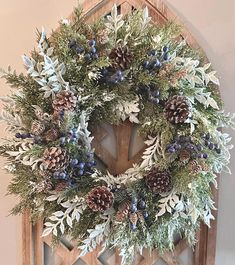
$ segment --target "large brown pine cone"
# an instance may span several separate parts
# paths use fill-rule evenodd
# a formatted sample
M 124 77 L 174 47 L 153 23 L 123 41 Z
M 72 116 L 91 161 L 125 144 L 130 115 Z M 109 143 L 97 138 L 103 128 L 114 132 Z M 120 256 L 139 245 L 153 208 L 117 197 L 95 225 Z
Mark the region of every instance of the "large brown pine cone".
M 93 188 L 87 195 L 86 201 L 89 208 L 96 212 L 101 211 L 99 212 L 103 212 L 111 207 L 113 203 L 114 198 L 112 193 L 111 193 L 107 187 L 103 186 L 100 186 Z
M 154 168 L 150 170 L 148 174 L 145 178 L 145 182 L 147 186 L 152 192 L 157 194 L 167 192 L 171 190 L 172 186 L 171 176 L 169 171 L 161 171 L 157 168 Z
M 53 101 L 52 106 L 53 104 L 53 109 L 57 112 L 63 111 L 74 110 L 74 109 L 76 106 L 77 101 L 77 97 L 75 96 L 73 92 L 66 90 L 60 91 L 62 92 L 57 93 L 55 98 Z
M 32 122 L 31 129 L 31 133 L 35 135 L 39 135 L 43 133 L 45 129 L 45 128 L 44 124 L 40 121 L 39 120 L 35 120 Z
M 120 47 L 112 49 L 110 55 L 109 53 L 109 57 L 112 61 L 113 67 L 115 68 L 119 68 L 123 70 L 126 69 L 128 69 L 132 58 L 132 53 L 130 51 L 127 46 L 123 47 Z
M 168 121 L 169 121 L 176 124 L 181 123 L 183 123 L 188 118 L 189 114 L 189 106 L 187 102 L 187 99 L 183 96 L 178 96 L 176 95 L 172 97 L 166 102 L 164 112 L 165 110 L 165 115 Z
M 68 155 L 66 151 L 59 147 L 52 147 L 45 149 L 45 150 L 43 154 L 43 165 L 49 170 L 54 172 L 55 171 L 63 169 L 68 165 L 69 159 Z

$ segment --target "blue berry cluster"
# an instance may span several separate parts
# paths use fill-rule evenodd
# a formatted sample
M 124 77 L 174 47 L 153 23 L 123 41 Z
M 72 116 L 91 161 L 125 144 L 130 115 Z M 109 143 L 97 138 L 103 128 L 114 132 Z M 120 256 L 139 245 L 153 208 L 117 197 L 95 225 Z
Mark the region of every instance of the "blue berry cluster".
M 15 137 L 19 139 L 23 139 L 30 138 L 33 136 L 29 133 L 19 133 L 19 132 L 15 134 Z
M 86 161 L 79 161 L 78 159 L 74 158 L 75 159 L 71 159 L 70 164 L 71 168 L 74 170 L 75 174 L 78 174 L 80 176 L 84 174 L 84 173 L 89 174 L 93 172 L 91 172 L 93 167 L 96 166 L 96 161 L 91 159 L 92 160 Z
M 168 61 L 170 58 L 169 54 L 169 50 L 167 46 L 165 46 L 161 49 L 163 50 L 157 51 L 156 49 L 150 50 L 148 52 L 148 59 L 144 61 L 142 65 L 144 69 L 151 71 L 158 70 L 161 68 L 163 62 Z
M 204 141 L 204 145 L 210 149 L 210 150 L 214 150 L 217 154 L 221 154 L 221 150 L 218 144 L 213 142 L 213 140 L 210 134 L 208 133 L 206 134 L 205 134 L 202 136 Z
M 138 199 L 135 197 L 133 198 L 132 199 L 130 210 L 130 212 L 133 213 L 139 212 L 141 211 L 143 216 L 145 220 L 148 218 L 148 212 L 146 210 L 146 201 L 142 198 Z M 130 223 L 130 226 L 132 230 L 135 230 L 137 228 L 136 224 Z
M 182 150 L 188 150 L 190 153 L 192 158 L 202 158 L 206 159 L 208 158 L 208 154 L 204 152 L 203 151 L 203 146 L 199 144 L 195 144 L 191 136 L 186 136 L 180 135 L 182 136 L 176 136 L 173 140 L 171 144 L 167 145 L 166 150 L 166 152 L 171 154 L 180 152 Z
M 89 40 L 88 44 L 89 48 L 86 48 L 82 45 L 76 44 L 78 43 L 74 40 L 70 41 L 68 45 L 68 47 L 72 50 L 77 54 L 79 55 L 83 54 L 86 61 L 89 61 L 100 58 L 97 52 L 96 46 L 96 42 L 93 38 L 92 40 Z
M 77 178 L 86 174 L 90 174 L 93 172 L 92 168 L 96 166 L 96 161 L 92 158 L 94 157 L 89 155 L 87 161 L 82 161 L 75 158 L 72 158 L 70 161 L 70 167 L 67 168 L 67 170 L 53 172 L 53 178 L 57 180 L 65 180 L 69 182 L 71 186 L 72 185 L 76 185 L 77 181 Z
M 69 178 L 69 174 L 65 171 L 57 171 L 53 173 L 53 177 L 54 179 L 63 180 L 68 180 Z
M 68 135 L 62 135 L 60 138 L 60 140 L 61 144 L 65 144 L 67 141 L 67 143 L 71 143 L 75 144 L 78 140 L 80 136 L 79 136 L 77 128 L 71 128 L 67 134 Z
M 118 84 L 120 82 L 124 81 L 124 73 L 120 70 L 116 70 L 113 74 L 113 70 L 111 69 L 105 68 L 101 70 L 101 74 L 102 76 L 101 81 L 104 81 L 108 83 L 114 84 Z

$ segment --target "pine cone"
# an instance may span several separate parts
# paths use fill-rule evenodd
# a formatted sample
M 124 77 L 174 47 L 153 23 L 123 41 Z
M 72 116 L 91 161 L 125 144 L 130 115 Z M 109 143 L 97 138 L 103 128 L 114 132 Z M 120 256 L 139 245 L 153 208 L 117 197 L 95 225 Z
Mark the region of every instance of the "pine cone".
M 113 67 L 115 68 L 119 68 L 123 70 L 128 69 L 132 58 L 132 54 L 129 50 L 127 46 L 124 47 L 120 47 L 112 49 L 111 54 L 110 52 L 109 57 L 113 62 Z
M 165 67 L 162 67 L 158 74 L 160 76 L 158 77 L 163 77 L 167 75 L 173 70 L 174 66 L 174 65 L 169 63 L 165 65 L 163 66 Z
M 109 40 L 108 33 L 110 32 L 106 29 L 102 29 L 104 30 L 99 31 L 96 36 L 96 39 L 98 43 L 102 44 L 106 44 Z
M 188 118 L 189 114 L 189 106 L 185 97 L 183 96 L 178 96 L 176 95 L 172 97 L 166 102 L 164 112 L 165 110 L 165 115 L 168 121 L 169 121 L 176 124 L 181 123 L 183 123 Z
M 129 219 L 132 225 L 136 226 L 136 225 L 138 221 L 138 217 L 137 213 L 130 213 L 129 215 Z
M 37 106 L 37 108 L 36 106 L 34 111 L 36 116 L 39 120 L 43 120 L 44 118 L 44 113 L 42 109 L 43 108 L 41 108 Z
M 148 174 L 145 178 L 145 182 L 149 189 L 154 193 L 161 193 L 168 192 L 172 187 L 172 183 L 170 173 L 169 171 L 161 171 L 157 168 L 154 168 L 150 170 Z
M 130 209 L 131 203 L 130 201 L 125 201 L 125 202 L 121 204 L 118 208 L 118 210 L 116 214 L 116 220 L 119 221 L 123 221 L 128 215 Z
M 209 165 L 202 159 L 199 160 L 199 165 L 201 166 L 202 170 L 202 171 L 207 172 L 210 170 L 210 165 Z
M 59 147 L 52 147 L 45 149 L 45 150 L 43 154 L 43 163 L 47 169 L 54 172 L 55 171 L 63 169 L 68 165 L 69 159 L 69 158 L 66 151 Z
M 198 164 L 197 160 L 192 160 L 189 164 L 190 173 L 193 175 L 197 175 L 198 174 L 202 171 L 202 168 L 200 164 Z
M 31 126 L 31 132 L 33 135 L 37 135 L 37 136 L 43 133 L 45 129 L 45 127 L 43 123 L 40 121 L 37 120 L 33 121 L 33 122 Z
M 45 131 L 44 137 L 47 142 L 55 141 L 58 137 L 59 135 L 58 131 L 56 129 L 52 128 L 53 129 L 49 129 L 46 133 Z
M 86 201 L 87 203 L 89 208 L 96 212 L 101 211 L 99 212 L 103 212 L 111 207 L 113 203 L 114 197 L 113 199 L 113 195 L 109 190 L 109 189 L 104 186 L 100 186 L 93 188 L 87 195 Z
M 182 162 L 184 164 L 188 163 L 189 160 L 191 156 L 191 154 L 188 150 L 184 149 L 182 151 L 181 149 L 179 156 L 180 162 Z
M 45 193 L 51 190 L 52 190 L 53 186 L 52 182 L 49 180 L 44 180 L 40 182 L 39 182 L 36 187 L 36 189 L 38 193 L 43 193 L 41 192 Z
M 74 109 L 76 106 L 77 101 L 77 97 L 75 96 L 73 92 L 66 90 L 65 90 L 58 93 L 53 101 L 52 105 L 54 110 L 57 112 L 64 111 L 74 110 Z
M 143 214 L 141 211 L 137 211 L 137 215 L 139 220 L 144 223 L 145 221 Z
M 185 70 L 181 70 L 177 72 L 171 77 L 170 78 L 170 83 L 173 87 L 177 85 L 179 80 L 183 78 L 184 78 L 187 73 Z
M 62 181 L 60 182 L 56 185 L 54 190 L 57 192 L 60 192 L 64 190 L 68 187 L 68 183 L 66 181 Z

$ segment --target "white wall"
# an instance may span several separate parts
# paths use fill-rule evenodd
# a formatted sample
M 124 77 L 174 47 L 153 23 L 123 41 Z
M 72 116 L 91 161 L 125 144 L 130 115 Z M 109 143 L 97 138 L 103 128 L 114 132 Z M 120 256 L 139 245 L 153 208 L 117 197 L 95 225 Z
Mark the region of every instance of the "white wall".
M 6 69 L 10 65 L 19 72 L 23 70 L 21 55 L 25 53 L 29 53 L 35 45 L 35 36 L 36 28 L 40 29 L 43 25 L 49 33 L 58 26 L 57 21 L 64 17 L 68 16 L 72 11 L 73 7 L 77 5 L 77 0 L 8 0 L 0 0 L 0 67 Z M 9 183 L 11 176 L 6 174 L 3 170 L 0 169 L 0 233 L 1 238 L 0 243 L 0 265 L 22 265 L 21 256 L 21 220 L 19 216 L 17 217 L 13 216 L 7 217 L 11 208 L 13 207 L 16 202 L 16 198 L 9 196 L 5 196 L 8 183 Z M 4 84 L 3 80 L 0 80 L 0 96 L 8 94 L 11 90 Z M 0 139 L 4 135 L 3 130 L 3 126 L 0 126 Z M 1 158 L 0 168 L 2 168 L 3 164 Z
M 235 59 L 235 0 L 190 0 L 170 0 L 166 1 L 175 13 L 179 15 L 206 53 L 208 57 L 217 71 L 221 82 L 221 91 L 222 97 L 225 102 L 225 109 L 229 111 L 235 112 L 235 69 L 234 65 Z M 217 246 L 216 265 L 235 265 L 235 176 L 235 148 L 232 152 L 231 168 L 233 175 L 223 174 L 220 181 L 219 200 L 218 232 L 217 241 Z M 233 140 L 235 144 L 235 132 L 232 130 Z
M 235 75 L 235 69 L 234 65 L 235 59 L 235 0 L 190 0 L 169 0 L 165 2 L 181 17 L 188 29 L 192 32 L 212 62 L 221 79 L 221 92 L 226 106 L 226 110 L 235 111 L 234 99 L 235 97 L 234 83 Z M 43 25 L 49 31 L 57 27 L 57 22 L 61 17 L 65 17 L 70 14 L 72 7 L 77 4 L 77 0 L 7 0 L 0 0 L 0 66 L 6 68 L 9 64 L 19 71 L 23 71 L 20 55 L 24 53 L 28 53 L 35 44 L 35 28 L 39 28 Z M 235 265 L 235 259 L 235 180 L 234 176 L 235 172 L 235 163 L 231 162 L 231 167 L 234 174 L 230 176 L 224 174 L 221 179 L 220 188 L 218 227 L 217 254 L 216 265 Z M 6 217 L 15 200 L 13 197 L 5 197 L 6 189 L 10 176 L 1 171 L 0 184 L 0 256 L 1 264 L 20 265 L 21 248 L 20 247 L 20 218 L 14 217 Z M 0 95 L 8 94 L 9 90 L 4 83 L 0 80 Z M 233 155 L 232 162 L 235 158 L 235 149 L 232 154 Z M 233 133 L 235 144 L 235 133 Z

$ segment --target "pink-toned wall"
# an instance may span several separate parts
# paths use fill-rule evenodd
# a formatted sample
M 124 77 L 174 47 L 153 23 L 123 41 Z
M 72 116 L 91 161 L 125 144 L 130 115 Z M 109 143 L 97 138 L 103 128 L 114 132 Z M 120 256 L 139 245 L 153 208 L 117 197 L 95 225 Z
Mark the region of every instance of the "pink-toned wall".
M 167 0 L 166 2 L 184 22 L 187 27 L 194 35 L 212 62 L 221 79 L 221 93 L 226 105 L 227 110 L 235 111 L 235 91 L 234 87 L 235 79 L 235 0 Z M 28 53 L 35 44 L 35 28 L 41 28 L 43 25 L 49 33 L 53 28 L 56 28 L 58 20 L 70 14 L 73 6 L 77 4 L 78 0 L 7 0 L 0 0 L 0 67 L 5 68 L 10 64 L 18 71 L 23 71 L 20 56 L 24 53 Z M 218 236 L 216 265 L 235 265 L 235 211 L 234 207 L 235 203 L 235 162 L 235 151 L 233 151 L 231 167 L 234 175 L 222 175 L 220 186 L 219 215 L 218 220 Z M 0 176 L 0 265 L 21 265 L 21 254 L 20 233 L 21 225 L 19 217 L 7 217 L 10 208 L 14 205 L 16 198 L 10 197 L 5 197 L 7 184 L 12 176 L 6 175 L 1 169 Z M 9 92 L 9 88 L 0 80 L 0 95 L 5 95 Z M 0 126 L 0 137 L 3 137 L 3 126 Z M 235 143 L 235 133 L 232 132 L 234 138 L 233 142 Z M 0 165 L 2 169 L 2 158 Z

